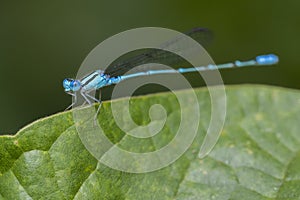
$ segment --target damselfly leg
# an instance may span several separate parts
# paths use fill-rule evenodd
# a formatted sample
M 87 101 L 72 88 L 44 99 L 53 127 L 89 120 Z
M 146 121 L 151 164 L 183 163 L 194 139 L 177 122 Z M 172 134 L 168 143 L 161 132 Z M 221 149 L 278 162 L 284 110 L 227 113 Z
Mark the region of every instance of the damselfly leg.
M 74 102 L 72 102 L 72 104 L 68 106 L 65 110 L 69 110 L 71 108 L 75 105 L 77 101 L 77 97 L 76 93 L 68 92 L 66 93 L 74 97 Z

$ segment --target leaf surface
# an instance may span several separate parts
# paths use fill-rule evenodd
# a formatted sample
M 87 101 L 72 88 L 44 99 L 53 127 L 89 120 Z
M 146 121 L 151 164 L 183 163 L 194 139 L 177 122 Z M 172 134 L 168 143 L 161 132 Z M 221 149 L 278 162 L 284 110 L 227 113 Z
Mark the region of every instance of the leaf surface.
M 207 89 L 196 89 L 201 111 L 198 134 L 188 151 L 171 165 L 157 171 L 141 174 L 136 174 L 121 172 L 110 168 L 97 161 L 83 145 L 75 128 L 71 112 L 60 113 L 37 121 L 20 130 L 15 136 L 0 136 L 0 199 L 172 199 L 300 199 L 300 91 L 266 86 L 240 85 L 226 87 L 227 101 L 227 109 L 226 122 L 220 138 L 217 144 L 209 155 L 203 159 L 198 159 L 198 153 L 210 119 L 210 98 Z M 113 120 L 109 102 L 104 103 L 99 117 L 99 121 L 109 139 L 114 143 L 118 143 L 120 147 L 130 151 L 143 152 L 154 151 L 163 147 L 173 138 L 180 121 L 180 109 L 175 96 L 171 93 L 162 93 L 132 98 L 130 102 L 130 112 L 135 122 L 140 125 L 147 125 L 150 121 L 148 111 L 151 105 L 160 104 L 165 107 L 169 120 L 160 133 L 148 139 L 138 139 L 125 136 Z M 179 91 L 180 95 L 188 96 L 192 91 Z

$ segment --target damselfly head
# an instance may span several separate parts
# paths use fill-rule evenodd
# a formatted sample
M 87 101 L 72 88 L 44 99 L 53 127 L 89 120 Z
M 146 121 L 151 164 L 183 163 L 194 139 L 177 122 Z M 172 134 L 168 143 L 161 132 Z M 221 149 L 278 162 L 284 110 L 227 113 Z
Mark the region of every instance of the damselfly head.
M 70 91 L 74 92 L 78 91 L 81 87 L 80 81 L 73 79 L 67 78 L 63 80 L 63 86 L 65 90 L 65 92 L 70 92 Z

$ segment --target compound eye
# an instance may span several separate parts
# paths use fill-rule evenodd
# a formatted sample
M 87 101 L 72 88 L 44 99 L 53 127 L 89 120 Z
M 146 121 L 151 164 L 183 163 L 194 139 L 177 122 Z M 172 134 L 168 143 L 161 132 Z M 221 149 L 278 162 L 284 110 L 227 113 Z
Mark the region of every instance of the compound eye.
M 79 81 L 75 80 L 71 82 L 73 83 L 71 84 L 73 89 L 73 91 L 78 91 L 80 89 L 81 85 Z

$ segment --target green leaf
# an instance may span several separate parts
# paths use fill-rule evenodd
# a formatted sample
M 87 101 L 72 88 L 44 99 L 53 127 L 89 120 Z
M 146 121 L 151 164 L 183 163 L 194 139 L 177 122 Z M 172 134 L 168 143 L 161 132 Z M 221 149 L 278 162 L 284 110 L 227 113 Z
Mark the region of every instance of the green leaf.
M 15 136 L 0 136 L 0 199 L 171 199 L 300 199 L 300 99 L 300 92 L 293 90 L 274 87 L 260 86 L 227 86 L 226 90 L 227 98 L 227 109 L 226 122 L 220 138 L 217 144 L 209 155 L 203 159 L 198 159 L 198 153 L 210 119 L 210 99 L 208 91 L 204 89 L 196 90 L 201 110 L 201 119 L 199 123 L 199 134 L 187 152 L 175 162 L 167 167 L 150 173 L 134 174 L 122 172 L 112 169 L 98 162 L 84 147 L 79 137 L 73 122 L 71 112 L 60 113 L 37 121 L 20 130 Z M 130 139 L 121 147 L 134 151 L 154 151 L 166 145 L 174 135 L 172 135 L 178 126 L 179 108 L 176 98 L 171 92 L 131 98 L 130 110 L 132 117 L 137 124 L 144 125 L 150 122 L 148 111 L 151 105 L 158 103 L 165 107 L 167 114 L 174 120 L 163 130 L 163 134 L 159 134 L 150 139 Z M 106 101 L 101 109 L 99 121 L 105 132 L 112 142 L 118 143 L 125 135 L 114 122 L 110 108 L 110 103 Z M 180 95 L 188 96 L 192 91 L 180 91 Z

